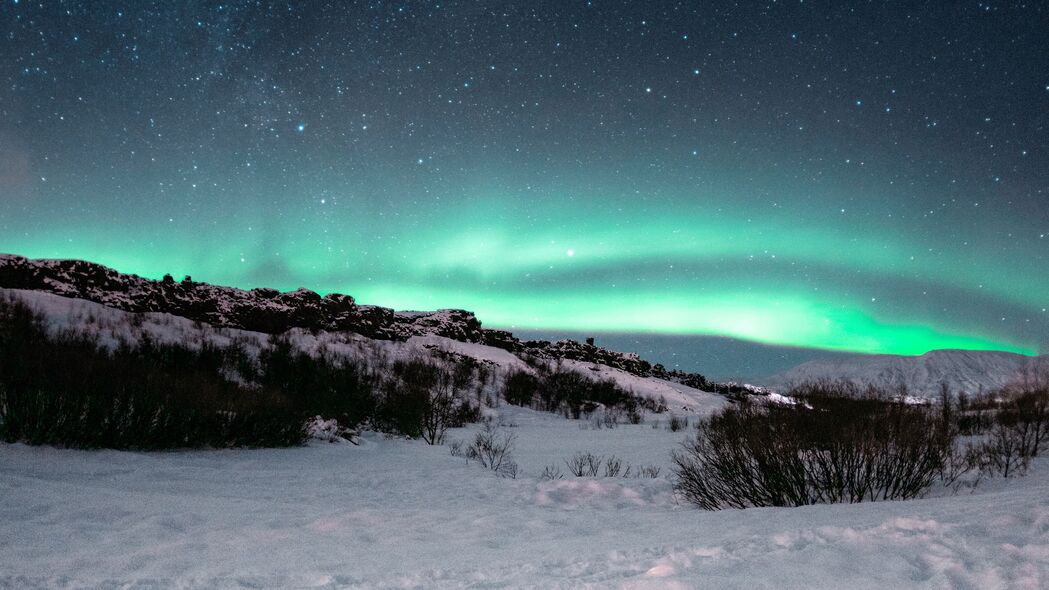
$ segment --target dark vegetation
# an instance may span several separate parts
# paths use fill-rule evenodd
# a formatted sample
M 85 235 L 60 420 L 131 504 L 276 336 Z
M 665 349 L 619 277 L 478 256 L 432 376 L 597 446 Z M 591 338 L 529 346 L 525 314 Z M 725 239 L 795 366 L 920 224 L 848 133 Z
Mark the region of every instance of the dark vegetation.
M 565 417 L 574 419 L 587 418 L 600 408 L 614 416 L 622 415 L 626 421 L 635 424 L 642 422 L 644 412 L 662 413 L 667 410 L 665 402 L 634 395 L 611 380 L 594 380 L 579 372 L 565 369 L 555 364 L 532 363 L 535 374 L 520 370 L 511 372 L 504 383 L 503 396 L 510 404 L 561 414 Z
M 1031 457 L 1036 456 L 1049 434 L 1049 390 L 1042 388 L 991 398 L 975 405 L 963 398 L 958 402 L 945 390 L 938 404 L 906 404 L 900 397 L 873 390 L 862 391 L 849 384 L 819 383 L 803 386 L 791 392 L 795 405 L 741 402 L 697 424 L 697 433 L 673 457 L 678 491 L 684 498 L 705 509 L 737 508 L 906 499 L 924 496 L 936 482 L 956 488 L 964 481 L 975 486 L 980 477 L 998 475 L 1006 477 L 1022 473 Z
M 102 344 L 93 330 L 106 321 L 93 316 L 70 323 L 83 329 L 49 330 L 41 316 L 20 300 L 0 298 L 0 440 L 83 448 L 164 449 L 202 447 L 264 447 L 302 444 L 307 436 L 307 424 L 316 417 L 337 420 L 340 429 L 368 428 L 422 439 L 431 444 L 442 444 L 448 429 L 480 420 L 481 408 L 497 403 L 485 391 L 498 390 L 491 367 L 473 358 L 435 349 L 417 357 L 389 359 L 380 347 L 359 341 L 355 353 L 336 355 L 323 348 L 307 354 L 285 334 L 256 339 L 246 336 L 230 337 L 221 327 L 209 333 L 223 338 L 206 338 L 203 331 L 179 343 L 160 342 L 143 328 L 144 315 L 131 313 L 117 332 L 133 334 L 124 340 Z M 602 422 L 612 428 L 622 420 L 639 424 L 645 411 L 664 411 L 665 403 L 640 398 L 608 381 L 597 381 L 579 373 L 537 363 L 535 373 L 513 372 L 501 387 L 508 402 L 580 418 L 603 407 Z M 484 445 L 479 445 L 478 456 L 485 456 Z
M 1036 457 L 1049 440 L 1049 382 L 1045 379 L 1034 379 L 1015 390 L 975 396 L 971 398 L 961 395 L 953 407 L 955 427 L 959 434 L 977 440 L 967 447 L 970 462 L 983 473 L 1008 477 L 1025 473 L 1032 458 Z
M 106 346 L 76 330 L 48 331 L 41 317 L 21 301 L 0 299 L 0 440 L 84 448 L 160 449 L 194 447 L 260 447 L 297 445 L 305 441 L 307 423 L 314 415 L 337 419 L 341 425 L 353 428 L 365 424 L 439 444 L 446 428 L 478 419 L 478 407 L 462 399 L 477 370 L 476 362 L 431 362 L 430 358 L 389 361 L 375 351 L 348 360 L 325 353 L 305 354 L 283 336 L 270 337 L 254 354 L 240 341 L 221 348 L 202 339 L 196 346 L 156 342 L 145 331 L 133 342 Z
M 428 444 L 442 444 L 448 428 L 461 426 L 479 420 L 481 408 L 466 399 L 466 392 L 473 382 L 476 364 L 465 360 L 450 367 L 423 359 L 396 360 L 385 367 L 385 378 L 380 380 L 381 388 L 374 425 L 380 429 L 399 432 L 412 437 L 422 437 Z
M 305 437 L 302 401 L 271 389 L 251 390 L 221 376 L 222 368 L 242 361 L 237 350 L 202 346 L 196 350 L 144 340 L 134 346 L 120 345 L 108 350 L 77 331 L 48 334 L 40 317 L 21 302 L 0 300 L 0 436 L 3 440 L 87 448 L 105 447 L 154 449 L 202 446 L 280 446 L 300 443 Z
M 453 456 L 466 458 L 467 462 L 475 461 L 481 466 L 503 477 L 516 479 L 518 472 L 518 465 L 513 458 L 513 453 L 516 436 L 510 433 L 504 433 L 490 421 L 486 420 L 481 430 L 475 434 L 474 440 L 464 449 L 461 441 L 454 441 L 450 446 L 450 451 Z
M 614 455 L 607 457 L 601 456 L 588 452 L 578 452 L 570 458 L 563 460 L 569 474 L 575 477 L 598 477 L 613 478 L 618 477 L 631 478 L 657 478 L 661 470 L 658 466 L 633 466 Z M 541 476 L 542 479 L 563 479 L 563 474 L 558 466 L 554 465 L 545 468 Z

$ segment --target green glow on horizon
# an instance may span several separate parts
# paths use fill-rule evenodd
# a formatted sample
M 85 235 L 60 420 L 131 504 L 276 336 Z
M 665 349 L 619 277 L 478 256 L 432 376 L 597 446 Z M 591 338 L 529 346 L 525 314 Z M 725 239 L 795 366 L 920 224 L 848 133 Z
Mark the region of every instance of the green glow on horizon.
M 871 353 L 920 354 L 939 348 L 1005 350 L 1022 354 L 1036 354 L 1033 349 L 980 338 L 947 333 L 921 325 L 901 325 L 877 320 L 866 312 L 799 298 L 790 298 L 774 294 L 732 294 L 698 298 L 678 297 L 662 298 L 653 293 L 648 301 L 642 296 L 629 298 L 639 302 L 624 306 L 619 298 L 598 298 L 576 293 L 559 298 L 556 302 L 542 306 L 528 296 L 479 297 L 466 293 L 434 293 L 428 290 L 413 292 L 410 288 L 394 285 L 379 285 L 359 290 L 362 300 L 391 302 L 395 308 L 408 309 L 422 299 L 437 308 L 464 301 L 486 322 L 511 328 L 548 329 L 579 331 L 650 332 L 677 335 L 713 335 L 733 337 L 773 345 L 803 345 L 835 350 Z
M 1046 147 L 1044 20 L 1002 10 L 998 26 L 960 3 L 943 3 L 905 32 L 886 6 L 823 6 L 815 22 L 809 3 L 732 9 L 712 19 L 701 3 L 651 13 L 638 29 L 638 3 L 555 3 L 557 10 L 505 9 L 497 17 L 469 2 L 420 11 L 387 6 L 261 10 L 249 4 L 220 7 L 221 17 L 187 21 L 216 7 L 176 1 L 159 15 L 150 2 L 129 2 L 118 14 L 101 2 L 9 2 L 0 12 L 5 83 L 0 94 L 0 251 L 38 258 L 76 258 L 156 279 L 166 274 L 222 285 L 347 293 L 361 303 L 405 309 L 463 308 L 473 311 L 487 327 L 571 333 L 613 333 L 690 364 L 712 342 L 627 335 L 711 335 L 773 345 L 860 352 L 915 354 L 948 347 L 1049 354 L 1049 151 Z M 755 375 L 785 359 L 815 355 L 730 343 L 719 358 Z M 853 21 L 880 46 L 853 52 Z M 761 31 L 718 44 L 724 30 Z M 899 55 L 928 55 L 931 42 L 939 58 L 900 61 Z M 939 37 L 966 40 L 939 48 Z
M 510 199 L 491 199 L 488 205 L 451 207 L 435 212 L 430 223 L 393 228 L 379 224 L 374 215 L 315 216 L 282 225 L 280 234 L 236 230 L 201 239 L 195 228 L 142 227 L 137 234 L 101 234 L 95 230 L 71 227 L 24 239 L 3 238 L 0 249 L 34 257 L 84 258 L 155 279 L 166 273 L 245 288 L 264 286 L 291 289 L 303 286 L 322 292 L 338 291 L 354 295 L 360 302 L 404 309 L 462 308 L 473 310 L 487 326 L 588 331 L 718 335 L 771 344 L 873 353 L 919 354 L 938 348 L 997 349 L 1035 355 L 1037 346 L 986 325 L 978 327 L 933 317 L 905 301 L 896 303 L 902 314 L 887 312 L 866 289 L 885 290 L 884 284 L 920 275 L 924 284 L 987 296 L 1028 309 L 1040 308 L 1049 279 L 1023 270 L 1019 261 L 1006 264 L 991 258 L 930 254 L 930 244 L 850 227 L 768 217 L 758 220 L 694 211 L 648 213 L 626 205 L 594 210 L 557 204 L 547 206 L 540 221 Z M 841 280 L 808 282 L 798 265 Z M 864 276 L 864 289 L 847 282 Z M 689 274 L 690 265 L 705 269 Z

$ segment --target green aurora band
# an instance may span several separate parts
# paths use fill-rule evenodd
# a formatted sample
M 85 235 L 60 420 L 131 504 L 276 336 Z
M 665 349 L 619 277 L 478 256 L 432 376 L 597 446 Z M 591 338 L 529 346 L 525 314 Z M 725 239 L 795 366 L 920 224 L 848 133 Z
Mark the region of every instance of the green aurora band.
M 1045 322 L 1043 293 L 1049 292 L 1049 278 L 1023 271 L 1022 262 L 1004 264 L 990 255 L 950 252 L 937 247 L 935 240 L 918 241 L 897 237 L 922 234 L 839 222 L 834 217 L 795 219 L 766 215 L 757 220 L 697 207 L 655 211 L 622 198 L 598 209 L 566 202 L 533 207 L 506 196 L 447 206 L 400 225 L 386 213 L 333 203 L 292 219 L 257 216 L 254 222 L 235 228 L 187 227 L 167 220 L 119 225 L 120 230 L 104 234 L 93 222 L 3 237 L 0 249 L 35 257 L 84 258 L 148 277 L 191 274 L 195 279 L 244 287 L 312 288 L 322 293 L 337 291 L 354 295 L 359 302 L 403 309 L 463 308 L 473 310 L 488 327 L 727 336 L 761 343 L 869 353 L 919 354 L 939 348 L 996 349 L 1036 355 L 1039 339 L 999 327 L 989 318 L 1004 309 Z M 978 306 L 990 302 L 986 318 L 956 313 L 951 308 Z

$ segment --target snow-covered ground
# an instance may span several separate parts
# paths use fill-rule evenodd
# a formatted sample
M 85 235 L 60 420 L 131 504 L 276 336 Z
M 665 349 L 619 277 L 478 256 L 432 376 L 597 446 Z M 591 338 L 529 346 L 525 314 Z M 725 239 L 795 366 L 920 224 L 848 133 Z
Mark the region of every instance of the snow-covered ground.
M 599 421 L 573 420 L 503 404 L 486 410 L 502 432 L 514 435 L 514 458 L 521 466 L 516 480 L 501 477 L 440 447 L 366 432 L 358 445 L 317 442 L 303 448 L 146 453 L 68 450 L 0 444 L 0 588 L 514 588 L 611 587 L 634 588 L 1045 588 L 1049 581 L 1049 460 L 1036 459 L 1027 478 L 984 481 L 975 492 L 951 496 L 942 487 L 922 501 L 705 512 L 677 500 L 670 478 L 670 454 L 689 433 L 667 430 L 668 415 L 647 415 L 645 424 L 602 428 Z M 162 341 L 240 343 L 250 351 L 263 345 L 266 335 L 207 326 L 163 314 L 130 315 L 92 303 L 38 293 L 8 291 L 31 302 L 56 327 L 74 327 L 111 343 L 148 336 Z M 434 347 L 486 361 L 497 371 L 528 368 L 523 361 L 503 350 L 431 336 L 413 338 L 406 343 L 378 342 L 342 333 L 292 331 L 291 340 L 304 350 L 334 354 L 416 355 Z M 726 399 L 665 381 L 645 379 L 608 367 L 564 360 L 563 367 L 610 379 L 640 395 L 665 398 L 673 413 L 693 419 L 714 412 Z M 657 478 L 574 478 L 563 462 L 579 451 L 621 458 L 624 468 L 659 467 Z M 448 439 L 469 442 L 479 426 L 449 431 Z M 561 470 L 566 478 L 552 481 L 539 477 L 548 465 Z
M 1039 458 L 1026 478 L 985 482 L 974 493 L 903 502 L 706 512 L 676 501 L 668 478 L 669 452 L 685 435 L 647 424 L 595 430 L 551 414 L 504 406 L 499 409 L 502 431 L 516 434 L 515 455 L 522 468 L 517 480 L 502 478 L 449 453 L 448 447 L 366 434 L 361 445 L 315 443 L 307 448 L 149 453 L 64 450 L 13 445 L 0 446 L 0 587 L 203 588 L 395 588 L 604 587 L 643 588 L 1045 588 L 1049 581 L 1049 462 Z M 544 481 L 537 477 L 545 465 L 558 464 L 578 450 L 622 457 L 626 463 L 663 466 L 657 479 L 585 478 Z M 451 439 L 469 439 L 474 428 L 450 432 Z

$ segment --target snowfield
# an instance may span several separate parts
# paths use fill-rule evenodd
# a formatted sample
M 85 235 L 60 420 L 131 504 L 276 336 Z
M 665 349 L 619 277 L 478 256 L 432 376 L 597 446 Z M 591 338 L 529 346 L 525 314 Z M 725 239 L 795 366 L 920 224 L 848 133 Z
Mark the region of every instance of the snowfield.
M 365 432 L 357 445 L 316 441 L 302 448 L 141 453 L 69 450 L 0 443 L 0 588 L 850 588 L 1049 588 L 1049 459 L 1036 458 L 1027 477 L 983 481 L 975 491 L 952 495 L 937 487 L 926 500 L 704 512 L 676 498 L 670 476 L 670 454 L 690 433 L 667 429 L 668 414 L 647 414 L 645 423 L 604 428 L 599 421 L 575 420 L 503 404 L 485 410 L 501 433 L 514 435 L 514 458 L 521 466 L 516 479 L 503 478 L 449 452 L 453 440 L 469 442 L 480 426 L 451 430 L 443 447 Z M 251 350 L 265 343 L 265 334 L 207 326 L 164 314 L 130 315 L 95 304 L 41 293 L 19 292 L 57 328 L 76 327 L 112 344 L 148 335 L 161 341 L 239 343 Z M 380 349 L 391 358 L 436 348 L 486 361 L 496 372 L 528 368 L 524 362 L 504 350 L 432 336 L 415 337 L 404 343 L 371 340 L 347 334 L 294 330 L 290 339 L 304 350 L 340 355 Z M 727 404 L 723 397 L 600 365 L 564 360 L 563 367 L 610 379 L 640 395 L 665 398 L 673 414 L 693 421 Z M 579 451 L 623 459 L 623 468 L 659 467 L 657 478 L 572 477 L 564 462 Z M 540 476 L 548 466 L 561 470 L 565 479 L 547 480 Z
M 360 446 L 317 442 L 306 448 L 149 453 L 65 450 L 17 445 L 0 445 L 0 588 L 563 588 L 586 587 L 657 588 L 1045 588 L 1049 583 L 1049 464 L 1038 458 L 1026 478 L 987 481 L 973 493 L 902 502 L 706 512 L 677 501 L 667 476 L 669 452 L 685 435 L 646 424 L 596 430 L 550 414 L 505 406 L 499 409 L 503 432 L 513 432 L 521 472 L 517 479 L 505 479 L 449 453 L 448 447 L 367 434 Z M 583 478 L 543 481 L 537 477 L 545 465 L 559 463 L 577 450 L 618 455 L 631 464 L 658 464 L 664 469 L 657 479 Z M 450 439 L 468 439 L 473 428 L 452 431 Z

